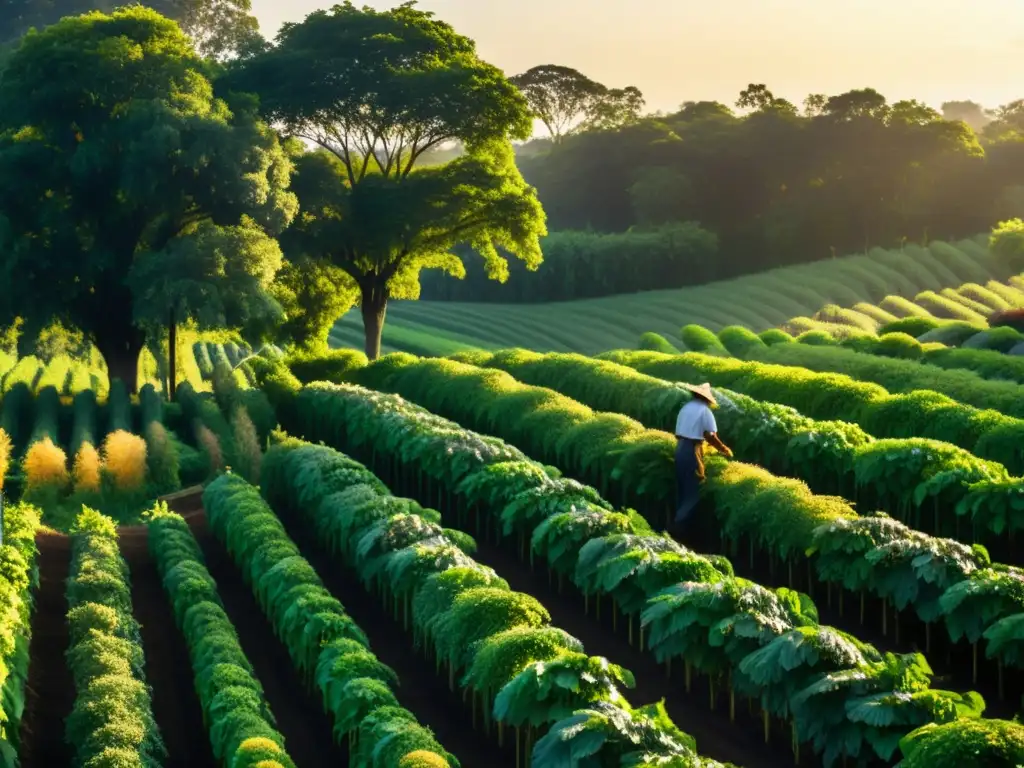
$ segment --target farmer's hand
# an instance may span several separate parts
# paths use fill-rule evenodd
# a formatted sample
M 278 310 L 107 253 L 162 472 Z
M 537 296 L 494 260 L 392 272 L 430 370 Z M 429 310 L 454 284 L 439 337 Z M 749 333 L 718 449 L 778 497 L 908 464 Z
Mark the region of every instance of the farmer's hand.
M 723 451 L 722 451 L 727 458 L 733 458 L 733 452 L 729 447 L 725 446 L 723 446 Z

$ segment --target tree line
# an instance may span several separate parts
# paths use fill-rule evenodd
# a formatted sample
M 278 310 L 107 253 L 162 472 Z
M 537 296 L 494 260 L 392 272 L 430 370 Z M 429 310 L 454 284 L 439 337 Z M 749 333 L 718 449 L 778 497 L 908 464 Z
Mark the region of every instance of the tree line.
M 467 280 L 458 282 L 431 275 L 424 283 L 423 297 L 433 299 L 518 301 L 565 300 L 626 291 L 679 287 L 805 261 L 935 239 L 957 239 L 986 231 L 999 221 L 1018 216 L 1024 203 L 1024 99 L 990 110 L 970 101 L 946 102 L 940 111 L 912 99 L 892 103 L 870 87 L 836 95 L 812 94 L 799 107 L 774 95 L 764 84 L 752 84 L 730 105 L 717 102 L 688 102 L 672 113 L 647 115 L 623 106 L 622 89 L 609 89 L 561 67 L 540 67 L 512 80 L 523 87 L 533 112 L 551 134 L 518 146 L 517 162 L 526 180 L 536 187 L 553 233 L 543 244 L 544 263 L 534 275 L 515 267 L 509 286 L 487 285 L 484 274 L 471 266 Z M 654 242 L 664 270 L 625 273 L 609 254 L 616 251 L 628 260 Z M 704 238 L 679 238 L 672 234 L 684 221 L 715 238 L 716 246 L 709 259 Z M 597 113 L 615 117 L 602 125 L 594 119 Z M 643 103 L 639 92 L 631 104 Z

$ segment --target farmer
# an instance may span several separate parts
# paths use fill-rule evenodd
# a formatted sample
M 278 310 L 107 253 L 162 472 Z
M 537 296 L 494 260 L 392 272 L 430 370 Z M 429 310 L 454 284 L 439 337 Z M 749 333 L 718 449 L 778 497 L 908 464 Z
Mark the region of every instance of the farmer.
M 684 532 L 693 518 L 693 513 L 699 500 L 699 487 L 705 476 L 703 457 L 705 440 L 726 456 L 732 458 L 732 451 L 718 438 L 716 421 L 711 409 L 718 406 L 708 382 L 697 386 L 684 384 L 693 395 L 692 399 L 683 406 L 678 414 L 675 431 L 677 442 L 675 458 L 676 467 L 678 504 L 671 532 L 677 535 Z

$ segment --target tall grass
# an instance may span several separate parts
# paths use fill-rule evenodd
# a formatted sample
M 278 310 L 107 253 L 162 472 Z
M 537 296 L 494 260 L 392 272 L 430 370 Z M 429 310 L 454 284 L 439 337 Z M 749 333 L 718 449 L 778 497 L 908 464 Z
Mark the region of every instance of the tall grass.
M 135 494 L 144 489 L 147 466 L 147 449 L 145 440 L 124 430 L 118 430 L 107 435 L 103 445 L 103 473 L 115 490 L 125 494 Z

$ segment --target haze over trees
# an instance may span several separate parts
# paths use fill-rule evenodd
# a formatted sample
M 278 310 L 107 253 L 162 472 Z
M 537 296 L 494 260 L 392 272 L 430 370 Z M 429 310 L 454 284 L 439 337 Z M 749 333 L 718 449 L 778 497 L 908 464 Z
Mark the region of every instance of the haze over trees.
M 955 240 L 987 231 L 998 222 L 1019 216 L 1024 206 L 1024 100 L 989 110 L 973 102 L 946 102 L 939 111 L 915 99 L 892 102 L 875 89 L 865 88 L 838 94 L 809 94 L 799 106 L 778 96 L 764 83 L 751 83 L 730 106 L 719 102 L 684 102 L 676 113 L 648 115 L 613 130 L 581 130 L 556 142 L 539 138 L 518 149 L 518 163 L 527 181 L 536 186 L 553 234 L 543 241 L 544 264 L 532 275 L 512 263 L 512 277 L 504 287 L 487 283 L 470 260 L 463 282 L 432 275 L 424 283 L 424 298 L 499 301 L 556 301 L 651 289 L 680 287 L 834 255 L 941 239 Z M 622 269 L 624 259 L 638 268 Z

